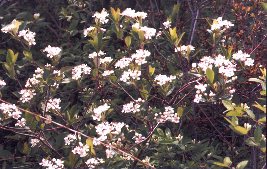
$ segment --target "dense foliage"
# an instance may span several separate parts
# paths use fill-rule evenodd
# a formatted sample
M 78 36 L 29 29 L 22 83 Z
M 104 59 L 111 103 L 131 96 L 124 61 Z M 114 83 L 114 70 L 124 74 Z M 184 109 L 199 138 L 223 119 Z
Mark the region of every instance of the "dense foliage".
M 204 0 L 197 1 L 177 0 L 125 0 L 1 0 L 0 5 L 0 57 L 2 66 L 0 80 L 0 164 L 2 168 L 100 168 L 180 168 L 184 169 L 199 168 L 230 168 L 241 169 L 245 168 L 262 169 L 266 168 L 266 61 L 264 57 L 266 40 L 266 12 L 267 4 L 262 1 L 252 0 L 238 1 Z

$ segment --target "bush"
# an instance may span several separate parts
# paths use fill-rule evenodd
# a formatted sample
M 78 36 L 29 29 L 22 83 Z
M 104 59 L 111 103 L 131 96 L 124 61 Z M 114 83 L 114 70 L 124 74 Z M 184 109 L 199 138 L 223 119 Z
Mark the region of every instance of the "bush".
M 15 1 L 0 2 L 1 30 L 0 56 L 2 64 L 0 86 L 1 86 L 0 121 L 1 130 L 0 159 L 2 168 L 28 167 L 61 168 L 234 168 L 238 169 L 249 168 L 265 168 L 266 138 L 266 74 L 263 45 L 266 38 L 264 27 L 264 10 L 266 3 L 255 1 L 229 1 L 225 4 L 220 1 L 139 1 L 77 0 Z

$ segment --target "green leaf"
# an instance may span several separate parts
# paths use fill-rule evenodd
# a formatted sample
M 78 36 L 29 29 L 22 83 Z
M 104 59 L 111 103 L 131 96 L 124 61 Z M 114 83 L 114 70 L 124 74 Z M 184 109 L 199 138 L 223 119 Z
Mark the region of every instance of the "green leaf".
M 178 117 L 182 117 L 184 110 L 184 108 L 182 107 L 178 107 L 177 109 L 177 113 Z
M 261 123 L 266 123 L 266 116 L 263 117 L 258 120 L 258 123 L 263 124 Z
M 30 150 L 30 149 L 29 145 L 25 142 L 23 145 L 22 152 L 25 154 L 29 154 Z
M 128 48 L 130 47 L 131 43 L 131 36 L 127 36 L 125 39 L 125 43 Z
M 242 161 L 237 164 L 236 169 L 243 169 L 247 166 L 248 162 L 248 160 L 244 160 L 246 161 Z
M 178 46 L 183 37 L 185 33 L 184 31 L 175 42 L 175 45 Z
M 144 89 L 146 88 L 144 87 L 138 91 L 140 91 L 140 93 L 141 97 L 145 100 L 147 100 L 148 96 L 149 98 L 149 94 L 148 90 Z
M 260 104 L 256 102 L 257 103 L 252 105 L 257 108 L 265 113 L 266 113 L 266 108 L 261 105 Z
M 238 134 L 242 135 L 246 135 L 248 132 L 249 131 L 245 128 L 240 126 L 230 126 L 231 129 Z
M 16 73 L 15 72 L 14 65 L 9 65 L 8 63 L 4 62 L 3 65 L 6 70 L 9 77 L 13 79 L 15 78 Z
M 229 157 L 225 157 L 223 161 L 224 164 L 228 166 L 230 166 L 232 163 L 231 159 Z
M 249 137 L 249 138 L 245 140 L 245 143 L 250 146 L 258 146 L 258 144 L 256 142 L 254 137 Z
M 213 162 L 213 164 L 218 166 L 227 168 L 229 167 L 225 164 L 220 162 Z
M 93 139 L 91 138 L 87 138 L 86 140 L 86 144 L 87 144 L 92 155 L 93 153 L 94 157 L 96 155 L 93 145 Z
M 171 15 L 172 21 L 173 21 L 175 17 L 178 13 L 180 8 L 180 4 L 178 3 L 179 4 L 175 4 L 173 7 Z
M 225 106 L 227 110 L 234 110 L 234 108 L 231 101 L 229 100 L 222 100 L 223 105 Z
M 155 71 L 155 67 L 152 67 L 150 64 L 148 68 L 149 70 L 149 75 L 152 76 L 153 75 Z
M 254 131 L 254 138 L 256 143 L 260 143 L 260 142 L 262 138 L 262 131 L 260 127 L 258 126 Z
M 214 78 L 215 75 L 213 70 L 209 68 L 207 68 L 206 71 L 206 75 L 210 83 L 213 84 Z
M 8 49 L 7 52 L 6 62 L 10 65 L 14 65 L 17 60 L 18 54 L 19 53 L 14 54 L 14 52 L 10 49 Z
M 251 117 L 254 121 L 256 117 L 255 116 L 255 115 L 251 110 L 247 109 L 246 112 L 250 118 Z
M 242 117 L 243 113 L 243 112 L 238 111 L 234 110 L 229 111 L 226 115 L 227 116 L 233 116 Z
M 23 53 L 26 59 L 30 61 L 34 58 L 32 58 L 32 53 L 29 51 L 24 50 Z
M 267 3 L 261 2 L 263 3 L 261 3 L 264 10 L 267 11 Z
M 178 38 L 177 31 L 176 33 L 176 28 L 169 28 L 169 31 L 171 39 L 173 42 L 177 42 L 176 41 Z

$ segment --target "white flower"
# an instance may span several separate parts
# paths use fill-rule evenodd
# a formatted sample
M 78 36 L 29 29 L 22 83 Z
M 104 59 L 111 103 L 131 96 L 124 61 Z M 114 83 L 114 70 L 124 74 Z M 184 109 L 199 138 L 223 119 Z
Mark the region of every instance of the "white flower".
M 140 18 L 142 19 L 145 19 L 147 17 L 147 13 L 143 12 L 137 12 L 136 11 L 135 16 Z
M 229 21 L 225 20 L 222 20 L 222 17 L 218 17 L 218 18 L 213 20 L 213 22 L 211 26 L 211 29 L 206 30 L 211 33 L 212 32 L 217 30 L 221 32 L 222 32 L 231 27 L 235 25 L 233 24 Z
M 156 76 L 154 80 L 158 85 L 162 86 L 166 84 L 167 83 L 169 83 L 176 79 L 176 76 L 170 75 L 172 76 L 167 77 L 169 76 L 165 75 L 160 74 Z
M 252 129 L 251 128 L 252 126 L 248 123 L 244 123 L 244 129 L 245 127 L 248 131 Z
M 88 151 L 89 153 L 89 148 L 87 144 L 85 145 L 83 145 L 80 141 L 78 146 L 77 146 L 72 150 L 73 154 L 77 154 L 81 157 L 85 157 L 87 154 Z
M 125 57 L 121 59 L 116 62 L 115 67 L 118 68 L 122 69 L 128 66 L 132 60 L 132 58 L 127 58 Z
M 31 32 L 28 28 L 28 30 L 24 30 L 20 31 L 19 32 L 18 36 L 21 37 L 25 38 L 23 39 L 26 40 L 28 42 L 29 46 L 34 45 L 36 44 L 35 39 L 36 32 L 35 34 L 35 32 Z
M 81 138 L 79 134 L 78 136 L 74 134 L 70 134 L 68 135 L 64 138 L 65 144 L 65 145 L 69 145 L 73 142 L 77 140 L 77 138 L 80 139 Z
M 183 138 L 183 137 L 180 133 L 177 137 L 175 137 L 178 141 L 179 143 Z
M 107 53 L 104 53 L 104 52 L 100 50 L 97 54 L 97 52 L 94 52 L 90 54 L 89 55 L 88 57 L 92 59 L 98 56 L 98 57 L 103 56 Z
M 159 123 L 165 123 L 166 121 L 170 121 L 174 123 L 179 123 L 179 119 L 180 119 L 174 111 L 174 109 L 172 107 L 168 106 L 166 108 L 165 106 L 165 111 L 163 113 L 155 114 L 155 118 L 158 122 Z
M 72 79 L 77 80 L 81 78 L 82 76 L 83 75 L 90 74 L 91 70 L 91 68 L 86 65 L 88 64 L 83 64 L 81 65 L 75 66 L 72 70 Z
M 6 85 L 6 84 L 4 80 L 0 80 L 0 87 L 2 87 Z
M 150 39 L 156 35 L 156 29 L 145 26 L 143 27 L 141 27 L 140 30 L 144 31 L 144 35 L 145 39 Z
M 104 76 L 108 76 L 114 73 L 114 71 L 112 70 L 105 70 L 102 75 Z
M 133 80 L 140 80 L 141 72 L 142 71 L 128 69 L 127 71 L 124 71 L 120 79 L 122 81 L 126 83 L 130 83 L 132 79 Z
M 115 157 L 113 156 L 116 155 L 116 153 L 113 149 L 109 148 L 107 148 L 106 151 L 106 157 L 109 158 Z
M 140 49 L 135 51 L 137 52 L 135 53 L 131 56 L 132 60 L 133 60 L 139 65 L 141 65 L 147 63 L 146 58 L 150 56 L 152 54 L 147 50 Z
M 53 58 L 57 56 L 59 56 L 59 55 L 61 52 L 62 51 L 61 48 L 57 47 L 53 47 L 49 45 L 43 50 L 43 52 L 47 52 L 47 57 L 52 59 Z
M 110 63 L 113 59 L 110 57 L 106 57 L 104 58 L 100 58 L 100 64 L 101 64 L 104 63 L 102 64 L 106 63 Z
M 166 29 L 170 28 L 171 24 L 172 23 L 168 20 L 164 22 L 163 21 L 163 25 L 165 29 Z
M 131 9 L 132 8 L 127 8 L 120 14 L 123 16 L 127 16 L 132 18 L 136 17 L 135 10 Z
M 33 15 L 34 19 L 38 20 L 37 19 L 40 17 L 40 13 L 36 13 Z
M 46 112 L 50 110 L 56 110 L 58 111 L 62 108 L 60 107 L 61 99 L 59 98 L 53 98 L 55 99 L 50 98 L 49 100 L 46 101 L 48 102 L 42 103 L 42 107 L 41 107 L 43 111 L 47 111 Z
M 110 107 L 107 103 L 104 104 L 98 107 L 93 110 L 94 114 L 92 117 L 93 117 L 93 120 L 101 121 L 101 117 L 102 113 L 107 111 Z
M 16 126 L 21 127 L 25 127 L 26 123 L 26 120 L 24 118 L 20 118 L 22 119 L 19 119 L 15 125 Z
M 135 143 L 138 144 L 142 142 L 146 139 L 143 135 L 142 137 L 142 134 L 137 133 L 136 131 L 135 134 L 133 138 L 134 141 L 135 139 Z
M 42 159 L 42 162 L 38 164 L 44 167 L 46 167 L 46 169 L 63 169 L 64 167 L 64 162 L 62 160 L 53 158 L 51 161 L 46 159 Z
M 205 92 L 208 85 L 207 84 L 203 84 L 199 83 L 201 84 L 195 85 L 195 88 L 201 91 L 201 92 Z
M 247 66 L 253 66 L 254 64 L 254 59 L 251 58 L 249 54 L 245 53 L 243 53 L 240 49 L 238 52 L 233 54 L 233 59 L 237 60 L 237 61 L 239 60 L 243 62 L 245 62 L 243 63 Z
M 18 93 L 21 95 L 20 100 L 22 103 L 25 103 L 30 101 L 36 94 L 34 90 L 32 89 L 23 89 Z
M 31 139 L 30 141 L 31 147 L 35 147 L 40 141 L 39 139 Z
M 254 59 L 250 58 L 247 58 L 244 63 L 246 66 L 253 66 L 254 64 Z
M 102 164 L 100 163 L 104 163 L 104 160 L 100 158 L 92 158 L 88 159 L 85 163 L 90 169 L 94 169 L 96 166 Z
M 108 22 L 109 21 L 106 17 L 110 16 L 109 15 L 104 7 L 101 12 L 102 13 L 96 12 L 95 13 L 92 17 L 95 18 L 96 23 L 97 22 L 101 22 L 99 23 L 104 24 Z
M 189 51 L 191 51 L 195 50 L 195 47 L 191 45 L 186 45 L 188 46 L 183 45 L 182 46 L 175 48 L 175 52 L 179 52 L 178 51 L 182 53 L 183 54 L 185 54 Z
M 122 113 L 133 113 L 140 112 L 141 103 L 142 103 L 145 101 L 140 98 L 137 99 L 137 100 L 129 102 L 129 103 L 123 105 Z
M 91 26 L 88 28 L 84 29 L 84 32 L 83 33 L 85 38 L 88 34 L 89 33 L 95 30 L 97 28 L 95 27 Z

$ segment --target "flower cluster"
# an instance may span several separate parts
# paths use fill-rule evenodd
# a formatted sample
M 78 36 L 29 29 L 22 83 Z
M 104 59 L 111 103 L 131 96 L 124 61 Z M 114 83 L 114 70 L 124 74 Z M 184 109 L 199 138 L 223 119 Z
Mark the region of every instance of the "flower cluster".
M 136 99 L 138 100 L 132 101 L 129 103 L 123 105 L 122 113 L 133 113 L 140 112 L 141 103 L 142 103 L 145 101 L 140 98 Z
M 66 145 L 72 145 L 70 144 L 78 139 L 76 138 L 80 139 L 81 138 L 79 134 L 78 136 L 74 134 L 69 134 L 64 138 L 65 144 Z
M 135 51 L 137 52 L 131 55 L 131 59 L 135 61 L 135 63 L 138 63 L 136 64 L 141 65 L 147 63 L 146 58 L 150 56 L 152 54 L 147 50 L 140 49 Z
M 237 61 L 241 61 L 244 62 L 245 66 L 253 66 L 254 64 L 254 59 L 251 58 L 249 54 L 245 53 L 243 53 L 240 49 L 238 52 L 233 54 L 233 59 Z
M 101 22 L 99 23 L 104 24 L 108 22 L 109 21 L 106 17 L 110 16 L 109 15 L 105 8 L 103 9 L 102 9 L 101 13 L 97 12 L 91 17 L 95 18 L 95 21 L 96 23 Z
M 133 138 L 134 141 L 135 139 L 135 143 L 138 144 L 142 142 L 146 139 L 143 135 L 142 137 L 142 134 L 137 133 L 136 131 L 135 134 Z
M 144 32 L 144 35 L 145 39 L 152 39 L 152 36 L 153 38 L 156 34 L 156 29 L 145 26 L 140 26 L 140 25 L 138 22 L 132 25 L 133 30 L 140 30 Z
M 49 45 L 42 51 L 47 53 L 47 57 L 52 59 L 56 57 L 58 57 L 62 50 L 60 49 L 62 48 L 57 47 L 53 47 Z
M 158 76 L 157 74 L 154 80 L 158 85 L 162 86 L 166 84 L 171 82 L 176 79 L 176 76 L 170 75 L 170 76 L 159 74 Z
M 0 87 L 6 86 L 6 85 L 5 81 L 0 79 Z
M 18 93 L 21 95 L 20 100 L 22 103 L 26 103 L 30 101 L 36 94 L 35 89 L 36 85 L 38 85 L 41 81 L 42 77 L 43 79 L 44 70 L 38 67 L 35 71 L 35 73 L 34 73 L 32 78 L 27 79 L 25 86 L 25 89 L 23 89 Z
M 80 142 L 78 143 L 79 145 L 75 147 L 72 151 L 73 154 L 77 154 L 81 157 L 83 157 L 87 156 L 87 152 L 89 152 L 89 147 L 86 143 L 86 145 L 84 145 Z
M 104 76 L 108 76 L 114 73 L 114 70 L 106 70 L 101 74 Z
M 94 168 L 102 163 L 104 163 L 104 160 L 100 158 L 92 158 L 88 159 L 85 163 L 90 169 L 94 169 Z
M 134 12 L 136 11 L 130 8 L 126 8 L 121 14 L 122 16 L 126 16 L 134 19 L 137 18 L 145 19 L 147 17 L 147 13 L 143 12 Z
M 167 20 L 168 21 L 163 22 L 163 25 L 165 29 L 167 29 L 171 27 L 171 21 Z
M 47 168 L 48 169 L 63 169 L 64 167 L 64 162 L 62 160 L 53 158 L 51 161 L 46 159 L 42 159 L 42 162 L 38 164 L 40 165 Z
M 101 123 L 96 126 L 95 125 L 96 131 L 96 132 L 99 136 L 98 138 L 94 138 L 93 142 L 95 146 L 100 144 L 100 141 L 104 141 L 107 140 L 108 137 L 106 137 L 110 134 L 117 135 L 121 133 L 121 130 L 125 125 L 126 127 L 125 123 L 121 122 L 114 122 L 108 123 L 109 122 L 105 122 Z
M 22 112 L 15 106 L 17 105 L 11 104 L 1 103 L 0 105 L 0 109 L 4 115 L 5 115 L 10 118 L 13 118 L 17 120 L 17 123 L 14 125 L 20 127 L 25 127 L 26 121 L 25 119 L 21 117 Z
M 90 54 L 89 55 L 88 57 L 92 59 L 96 58 L 97 56 L 100 57 L 105 55 L 107 53 L 104 53 L 104 52 L 100 50 L 99 52 L 94 52 Z
M 125 57 L 123 58 L 122 58 L 116 62 L 115 67 L 115 68 L 119 68 L 122 69 L 128 66 L 129 66 L 130 62 L 131 64 L 132 58 L 129 58 Z
M 107 111 L 110 107 L 106 102 L 105 104 L 104 104 L 100 106 L 99 106 L 93 110 L 94 114 L 93 116 L 92 116 L 94 120 L 101 121 L 101 117 L 102 113 Z
M 41 107 L 44 112 L 51 111 L 49 110 L 54 110 L 58 111 L 62 108 L 60 107 L 61 99 L 59 98 L 55 98 L 53 99 L 51 98 L 46 101 L 47 102 L 42 103 L 42 107 Z
M 132 83 L 131 82 L 131 80 L 140 80 L 141 72 L 142 71 L 127 69 L 129 70 L 124 71 L 120 79 L 122 81 L 128 84 Z
M 35 147 L 40 141 L 39 139 L 31 139 L 30 141 L 31 147 Z
M 165 123 L 166 121 L 170 121 L 174 123 L 179 123 L 179 119 L 180 119 L 174 111 L 174 109 L 172 107 L 168 106 L 164 108 L 166 109 L 165 110 L 162 114 L 162 112 L 158 113 L 156 113 L 154 119 L 156 119 L 158 123 Z
M 217 67 L 219 69 L 219 73 L 226 77 L 233 77 L 235 74 L 236 68 L 236 64 L 225 58 L 225 56 L 223 56 L 219 54 L 219 55 L 214 58 L 207 56 L 203 57 L 197 65 L 197 67 L 201 69 L 202 71 L 206 72 L 207 67 L 208 68 L 212 69 L 213 67 Z
M 183 45 L 182 46 L 175 48 L 175 52 L 179 52 L 178 51 L 182 53 L 184 55 L 191 51 L 195 50 L 195 47 L 191 45 L 186 45 L 188 46 Z
M 28 28 L 28 30 L 24 30 L 20 31 L 19 32 L 18 36 L 21 37 L 25 38 L 23 39 L 27 41 L 29 46 L 34 45 L 36 44 L 35 39 L 36 32 L 35 34 L 35 32 L 31 32 Z
M 86 65 L 88 64 L 83 64 L 81 65 L 75 66 L 72 70 L 72 79 L 77 80 L 81 78 L 83 74 L 90 74 L 91 70 L 92 69 L 88 66 Z
M 213 22 L 211 26 L 211 29 L 207 29 L 208 32 L 210 33 L 216 31 L 223 32 L 227 29 L 235 25 L 233 24 L 229 21 L 225 20 L 222 20 L 222 17 L 218 17 L 218 18 L 213 20 Z

